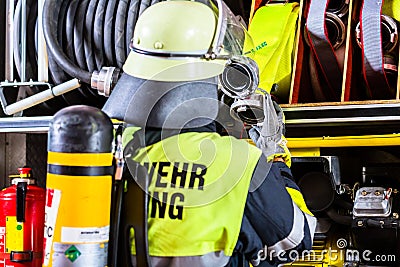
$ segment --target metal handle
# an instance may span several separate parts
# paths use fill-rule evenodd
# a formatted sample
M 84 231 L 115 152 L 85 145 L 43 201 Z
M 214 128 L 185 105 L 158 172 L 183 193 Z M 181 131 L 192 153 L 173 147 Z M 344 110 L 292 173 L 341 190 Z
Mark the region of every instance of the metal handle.
M 25 182 L 21 182 L 17 184 L 16 195 L 16 208 L 17 218 L 17 222 L 24 222 L 25 220 L 25 203 L 26 199 L 27 183 Z
M 21 86 L 26 85 L 30 86 L 41 85 L 48 85 L 49 89 L 28 97 L 24 99 L 9 105 L 7 105 L 6 100 L 2 92 L 0 100 L 5 114 L 10 115 L 14 114 L 46 101 L 50 99 L 80 87 L 80 82 L 76 78 L 69 81 L 63 83 L 52 88 L 49 84 L 45 83 L 36 82 L 20 83 L 1 83 L 0 85 L 1 87 L 14 86 Z

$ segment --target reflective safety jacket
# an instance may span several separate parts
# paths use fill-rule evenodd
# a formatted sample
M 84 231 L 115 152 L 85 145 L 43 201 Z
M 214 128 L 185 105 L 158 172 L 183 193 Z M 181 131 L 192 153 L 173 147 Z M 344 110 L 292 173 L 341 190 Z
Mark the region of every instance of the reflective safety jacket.
M 309 224 L 303 212 L 292 200 L 280 173 L 277 173 L 273 164 L 267 164 L 259 149 L 245 141 L 211 132 L 187 132 L 172 136 L 155 138 L 137 153 L 134 159 L 147 167 L 151 181 L 149 188 L 150 197 L 148 227 L 149 249 L 153 267 L 210 267 L 236 266 L 230 260 L 237 254 L 242 254 L 256 266 L 262 262 L 277 262 L 273 254 L 271 258 L 263 257 L 266 248 L 289 250 L 300 250 L 310 248 L 313 231 L 309 229 Z M 276 211 L 261 212 L 259 218 L 253 218 L 253 211 L 263 209 L 264 201 L 268 206 L 275 205 Z M 261 194 L 270 185 L 273 197 Z M 251 227 L 257 222 L 245 223 L 250 220 L 260 220 L 261 227 Z M 300 227 L 299 234 L 292 235 L 293 229 Z M 259 196 L 263 198 L 260 203 L 249 205 L 254 200 L 259 201 Z M 274 177 L 268 177 L 272 169 Z M 146 135 L 151 135 L 151 131 L 146 131 Z M 252 238 L 250 243 L 245 238 Z M 266 163 L 260 165 L 260 160 Z M 132 254 L 136 254 L 133 247 Z

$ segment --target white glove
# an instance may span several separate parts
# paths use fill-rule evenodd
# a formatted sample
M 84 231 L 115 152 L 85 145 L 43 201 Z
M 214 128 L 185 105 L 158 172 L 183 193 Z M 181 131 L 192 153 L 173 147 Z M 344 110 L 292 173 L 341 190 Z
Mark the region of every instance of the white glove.
M 288 166 L 290 167 L 291 163 L 291 156 L 286 144 L 287 141 L 283 135 L 284 133 L 284 115 L 282 110 L 278 104 L 272 101 L 271 94 L 265 93 L 263 104 L 264 114 L 264 121 L 257 125 L 252 127 L 249 131 L 249 135 L 258 148 L 260 148 L 268 161 L 272 161 L 276 157 L 282 157 Z

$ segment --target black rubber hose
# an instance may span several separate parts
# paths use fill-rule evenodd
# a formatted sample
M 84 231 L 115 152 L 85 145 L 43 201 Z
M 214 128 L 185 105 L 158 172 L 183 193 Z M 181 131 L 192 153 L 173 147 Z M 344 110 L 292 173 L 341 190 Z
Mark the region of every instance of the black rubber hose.
M 104 50 L 106 57 L 107 61 L 107 65 L 111 65 L 116 61 L 115 56 L 115 52 L 113 48 L 114 46 L 114 33 L 115 17 L 117 4 L 117 0 L 109 0 L 107 4 L 106 15 L 105 13 L 104 30 Z
M 99 52 L 95 50 L 94 39 L 93 37 L 94 33 L 94 26 L 95 18 L 97 15 L 96 13 L 98 5 L 98 0 L 90 0 L 87 9 L 86 14 L 83 14 L 84 18 L 81 19 L 85 21 L 84 26 L 83 40 L 84 48 L 84 53 L 86 61 L 87 70 L 92 73 L 93 71 L 100 70 L 103 66 L 103 65 L 97 68 L 95 58 Z M 96 91 L 90 88 L 90 85 L 85 85 L 85 92 L 92 96 L 87 96 L 87 98 L 91 99 L 97 103 L 99 98 L 104 98 L 99 95 Z M 96 107 L 100 105 L 95 104 Z M 85 1 L 87 0 L 82 0 Z
M 117 15 L 116 13 L 115 32 L 115 45 L 116 65 L 120 68 L 122 68 L 122 64 L 123 65 L 126 58 L 126 42 L 125 35 L 126 21 L 127 13 L 129 2 L 128 0 L 120 0 L 118 4 Z
M 91 34 L 87 32 L 86 27 L 90 6 L 93 1 L 87 0 L 82 0 L 80 1 L 76 1 L 78 4 L 78 8 L 76 14 L 73 18 L 74 37 L 73 41 L 75 50 L 76 61 L 81 69 L 87 70 L 91 73 L 95 70 L 91 64 L 93 55 L 91 49 L 91 47 L 87 45 L 87 38 L 90 38 Z M 82 84 L 78 90 L 81 94 L 86 104 L 97 106 L 97 99 L 99 96 L 96 91 L 91 89 L 87 84 Z
M 43 31 L 49 53 L 51 53 L 56 61 L 59 65 L 63 66 L 64 69 L 70 76 L 78 78 L 81 81 L 85 83 L 90 84 L 91 80 L 91 73 L 87 71 L 78 68 L 70 59 L 65 56 L 65 54 L 59 45 L 56 39 L 55 32 L 57 20 L 59 13 L 61 4 L 61 0 L 54 0 L 52 1 L 45 1 L 43 8 Z
M 52 110 L 59 106 L 85 103 L 99 106 L 105 98 L 98 95 L 96 91 L 90 88 L 91 73 L 95 70 L 99 70 L 104 66 L 111 66 L 122 67 L 129 52 L 129 43 L 133 35 L 133 30 L 138 16 L 150 5 L 160 1 L 156 0 L 71 0 L 50 0 L 44 2 L 43 13 L 43 30 L 48 50 L 50 83 L 60 84 L 72 78 L 78 78 L 82 83 L 80 88 L 63 95 L 57 99 L 65 100 L 54 105 L 49 103 Z M 37 73 L 37 55 L 32 47 L 36 48 L 35 41 L 37 33 L 35 29 L 37 13 L 37 2 L 33 0 L 27 0 L 27 47 L 26 78 L 35 80 Z M 15 53 L 17 67 L 20 74 L 20 65 L 21 51 L 17 49 Z M 27 90 L 29 94 L 37 92 L 38 88 L 32 87 Z M 14 46 L 20 48 L 20 42 Z M 47 102 L 39 106 L 47 106 Z M 21 26 L 16 23 L 16 28 Z M 19 6 L 21 1 L 17 1 Z
M 51 79 L 55 84 L 59 84 L 63 82 L 64 81 L 69 79 L 63 70 L 59 67 L 51 54 L 48 55 L 48 60 L 50 75 Z
M 83 41 L 84 47 L 84 54 L 86 59 L 87 69 L 88 71 L 92 73 L 93 71 L 97 70 L 95 64 L 93 49 L 92 50 L 94 23 L 98 0 L 90 0 L 88 8 L 84 19 L 85 23 L 83 38 L 84 42 Z
M 99 2 L 97 6 L 95 20 L 94 19 L 93 33 L 94 49 L 95 53 L 94 53 L 96 65 L 96 69 L 101 69 L 101 67 L 105 66 L 104 49 L 103 43 L 104 33 L 104 21 L 106 10 L 107 4 L 107 0 L 99 0 Z
M 65 28 L 65 43 L 64 50 L 67 56 L 73 61 L 78 63 L 79 67 L 83 68 L 82 67 L 80 63 L 79 53 L 79 49 L 74 45 L 76 44 L 80 44 L 80 42 L 74 42 L 75 32 L 78 30 L 74 27 L 74 23 L 77 9 L 78 9 L 78 1 L 73 1 L 69 4 L 66 15 Z M 76 35 L 81 36 L 82 36 L 82 32 L 81 32 Z M 82 57 L 80 58 L 83 58 L 83 54 Z
M 60 6 L 60 10 L 57 22 L 57 40 L 61 47 L 64 47 L 64 51 L 68 44 L 66 34 L 66 30 L 64 26 L 66 22 L 66 16 L 69 5 L 68 1 L 63 1 Z M 54 58 L 51 53 L 48 53 L 49 74 L 51 79 L 55 84 L 59 84 L 67 80 L 71 78 L 66 74 L 62 68 L 58 66 Z M 64 95 L 62 96 L 70 106 L 70 102 L 66 99 Z
M 72 45 L 72 41 L 70 44 L 67 40 L 68 39 L 66 35 L 67 35 L 66 30 L 64 26 L 66 22 L 66 16 L 69 5 L 67 1 L 63 1 L 61 5 L 57 23 L 57 40 L 60 45 L 64 47 L 64 51 L 68 45 Z M 59 84 L 67 80 L 71 78 L 66 74 L 62 68 L 58 66 L 55 60 L 53 55 L 49 52 L 48 57 L 49 71 L 51 79 L 55 84 Z M 73 55 L 72 48 L 70 57 L 74 56 Z M 69 104 L 69 100 L 68 102 L 66 98 L 67 103 Z M 64 94 L 63 97 L 64 99 Z
M 68 80 L 72 78 L 66 74 L 61 67 L 59 67 L 51 54 L 49 54 L 48 57 L 48 61 L 51 80 L 52 80 L 54 84 L 60 84 Z M 76 90 L 73 90 L 69 92 L 61 95 L 63 100 L 66 102 L 68 106 L 73 105 L 84 104 L 84 100 L 80 92 Z M 60 108 L 59 106 L 58 109 Z
M 126 37 L 126 42 L 130 42 L 133 36 L 133 32 L 136 21 L 139 15 L 140 8 L 139 7 L 140 1 L 137 1 L 131 0 L 130 3 L 127 18 Z M 130 50 L 129 45 L 127 45 L 126 50 L 126 54 L 129 54 Z
M 66 39 L 66 43 L 68 43 L 68 47 L 73 51 L 65 51 L 68 56 L 72 52 L 73 56 L 68 57 L 71 59 L 75 59 L 74 63 L 78 65 L 80 69 L 87 70 L 87 58 L 84 50 L 83 39 L 85 35 L 84 30 L 84 24 L 87 8 L 89 4 L 89 0 L 85 0 L 81 1 L 72 1 L 69 6 L 67 13 L 66 26 L 65 25 Z M 92 100 L 93 94 L 89 93 L 85 85 L 81 85 L 81 87 L 73 94 L 69 94 L 68 97 L 78 97 L 81 99 L 73 99 L 75 104 L 84 103 L 92 105 L 96 102 Z M 81 95 L 77 94 L 78 91 Z
M 63 98 L 69 103 L 77 104 L 81 102 L 100 107 L 105 98 L 98 95 L 96 91 L 90 88 L 91 72 L 100 70 L 104 66 L 112 66 L 121 68 L 124 63 L 129 52 L 129 44 L 137 18 L 148 6 L 159 1 L 154 0 L 52 0 L 44 2 L 43 13 L 43 30 L 49 53 L 49 66 L 52 79 L 58 84 L 74 77 L 78 78 L 82 83 L 80 88 L 64 95 Z
M 74 22 L 68 19 L 68 15 L 70 7 L 70 1 L 62 1 L 58 18 L 57 27 L 57 39 L 60 47 L 63 47 L 67 57 L 76 62 L 75 56 L 74 43 L 74 32 L 73 34 L 74 26 Z M 51 75 L 52 81 L 56 84 L 60 84 L 72 78 L 66 73 L 64 71 L 56 62 L 53 55 L 50 52 L 48 56 L 49 62 L 49 70 Z M 72 105 L 85 104 L 85 95 L 82 91 L 82 87 L 62 95 L 62 97 L 68 105 Z M 72 8 L 77 7 L 75 4 Z M 76 15 L 76 9 L 75 12 Z
M 58 42 L 61 47 L 65 47 L 64 44 L 64 40 L 66 39 L 65 34 L 65 30 L 64 32 L 65 26 L 66 16 L 69 3 L 68 1 L 64 1 L 61 3 L 60 10 L 57 22 L 57 38 Z
M 72 18 L 74 22 L 74 47 L 76 62 L 81 69 L 89 70 L 89 72 L 93 72 L 88 68 L 89 57 L 92 55 L 87 55 L 84 46 L 85 41 L 88 37 L 85 33 L 85 18 L 87 18 L 88 12 L 89 0 L 82 0 L 79 4 L 78 9 L 76 13 L 76 17 Z
M 36 26 L 36 22 L 38 11 L 38 6 L 37 1 L 28 0 L 27 3 L 27 7 L 29 4 L 29 13 L 27 13 L 27 20 L 26 31 L 27 29 L 26 38 L 26 44 L 27 50 L 26 48 L 27 60 L 27 67 L 31 68 L 32 77 L 28 77 L 34 79 L 37 77 L 37 69 L 36 50 L 34 49 L 27 49 L 30 47 L 35 47 L 35 34 L 34 36 Z

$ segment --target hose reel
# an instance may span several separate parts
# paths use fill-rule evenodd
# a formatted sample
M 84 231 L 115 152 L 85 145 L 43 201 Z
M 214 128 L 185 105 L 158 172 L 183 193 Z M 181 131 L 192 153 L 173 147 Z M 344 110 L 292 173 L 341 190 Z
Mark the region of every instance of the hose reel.
M 19 0 L 14 7 L 14 1 L 7 0 L 7 21 L 13 21 L 6 32 L 6 66 L 6 80 L 0 83 L 2 108 L 8 116 L 20 112 L 30 107 L 35 106 L 36 113 L 52 113 L 68 105 L 85 104 L 97 107 L 102 107 L 108 94 L 120 75 L 119 71 L 129 52 L 129 44 L 137 17 L 148 7 L 159 0 L 134 0 L 128 1 L 106 0 L 63 0 L 47 1 Z M 40 52 L 41 29 L 45 39 L 48 53 L 48 68 L 42 60 L 47 57 L 46 53 Z M 37 96 L 19 104 L 18 100 L 31 97 L 47 89 L 46 97 L 41 99 Z M 52 85 L 62 85 L 56 89 L 56 95 L 50 90 Z M 49 75 L 44 77 L 39 74 L 48 71 Z M 47 100 L 60 94 L 60 96 L 51 101 Z M 14 78 L 14 74 L 18 75 L 20 81 Z M 60 93 L 60 89 L 67 90 Z M 27 107 L 26 102 L 31 103 Z

